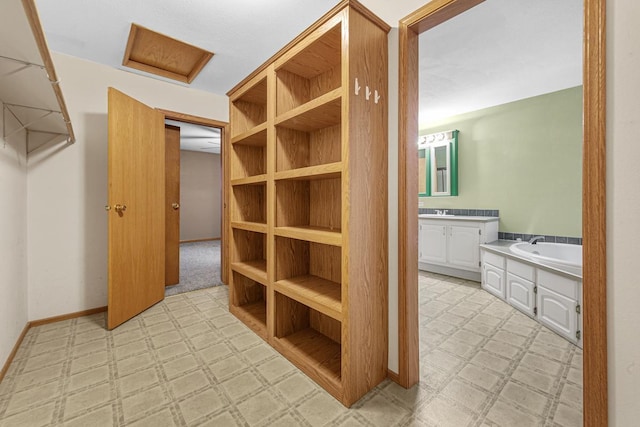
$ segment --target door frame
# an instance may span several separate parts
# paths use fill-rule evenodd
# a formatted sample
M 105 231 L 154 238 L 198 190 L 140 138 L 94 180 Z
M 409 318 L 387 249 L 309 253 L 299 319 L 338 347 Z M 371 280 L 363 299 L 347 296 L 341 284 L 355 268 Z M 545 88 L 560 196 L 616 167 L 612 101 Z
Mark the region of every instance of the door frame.
M 606 287 L 606 178 L 605 159 L 606 151 L 606 0 L 584 0 L 583 73 L 583 162 L 582 186 L 583 284 L 583 341 L 584 351 L 583 374 L 583 418 L 585 427 L 608 426 Z M 419 381 L 419 347 L 417 253 L 418 198 L 417 163 L 408 159 L 417 159 L 418 124 L 418 38 L 419 34 L 479 4 L 484 0 L 434 0 L 399 21 L 399 166 L 398 179 L 399 205 L 398 260 L 399 264 L 398 283 L 398 296 L 399 372 L 397 378 L 399 384 L 409 388 Z
M 229 260 L 228 231 L 230 226 L 228 209 L 229 203 L 229 199 L 228 189 L 230 185 L 228 173 L 229 167 L 229 161 L 228 154 L 226 149 L 229 136 L 229 123 L 212 119 L 177 112 L 158 108 L 157 110 L 163 114 L 165 120 L 167 119 L 187 123 L 206 126 L 219 129 L 221 132 L 221 163 L 222 177 L 221 181 L 222 203 L 221 226 L 221 281 L 227 285 L 230 265 Z

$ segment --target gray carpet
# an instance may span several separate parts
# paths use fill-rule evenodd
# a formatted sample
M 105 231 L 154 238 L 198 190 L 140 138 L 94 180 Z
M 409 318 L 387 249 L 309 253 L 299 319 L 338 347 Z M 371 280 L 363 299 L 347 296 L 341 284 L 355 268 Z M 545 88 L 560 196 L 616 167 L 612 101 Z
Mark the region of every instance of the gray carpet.
M 205 288 L 222 285 L 221 276 L 221 259 L 220 240 L 212 241 L 188 243 L 182 243 L 180 246 L 180 282 L 176 285 L 165 287 L 165 296 L 168 296 Z

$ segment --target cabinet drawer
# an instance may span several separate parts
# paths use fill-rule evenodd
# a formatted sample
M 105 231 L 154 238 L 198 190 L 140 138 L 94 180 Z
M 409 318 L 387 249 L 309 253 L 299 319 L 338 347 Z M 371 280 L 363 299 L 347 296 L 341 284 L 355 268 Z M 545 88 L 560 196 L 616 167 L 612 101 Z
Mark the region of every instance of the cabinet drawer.
M 483 262 L 490 264 L 499 268 L 504 269 L 505 267 L 505 257 L 501 256 L 485 250 L 483 250 L 482 254 L 483 258 Z
M 538 271 L 537 284 L 569 298 L 575 300 L 579 300 L 579 282 L 560 275 L 556 274 L 540 269 Z
M 507 259 L 507 268 L 508 272 L 515 275 L 527 280 L 531 282 L 535 282 L 535 267 L 512 259 Z

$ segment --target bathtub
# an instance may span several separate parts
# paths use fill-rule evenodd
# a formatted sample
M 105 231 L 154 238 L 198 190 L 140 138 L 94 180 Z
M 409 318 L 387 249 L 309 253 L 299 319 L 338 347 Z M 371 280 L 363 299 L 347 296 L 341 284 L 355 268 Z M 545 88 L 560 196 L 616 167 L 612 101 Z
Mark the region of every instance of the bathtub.
M 569 267 L 582 268 L 582 246 L 570 244 L 552 243 L 539 242 L 535 244 L 531 244 L 527 242 L 519 242 L 511 245 L 509 249 L 515 254 L 544 264 L 555 265 L 559 267 Z

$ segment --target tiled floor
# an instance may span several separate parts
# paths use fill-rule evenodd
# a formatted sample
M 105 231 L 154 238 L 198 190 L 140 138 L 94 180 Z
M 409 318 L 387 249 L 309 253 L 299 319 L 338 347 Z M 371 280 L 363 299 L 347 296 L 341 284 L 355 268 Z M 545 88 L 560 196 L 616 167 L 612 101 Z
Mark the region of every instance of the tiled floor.
M 143 426 L 199 425 L 218 426 L 253 425 L 302 426 L 307 425 L 378 426 L 577 426 L 581 424 L 581 351 L 478 288 L 477 284 L 430 274 L 420 274 L 421 333 L 421 383 L 408 391 L 386 380 L 348 411 L 228 313 L 226 287 L 219 287 L 172 296 L 111 333 L 104 330 L 103 314 L 31 328 L 0 388 L 0 426 L 109 426 L 120 425 Z

